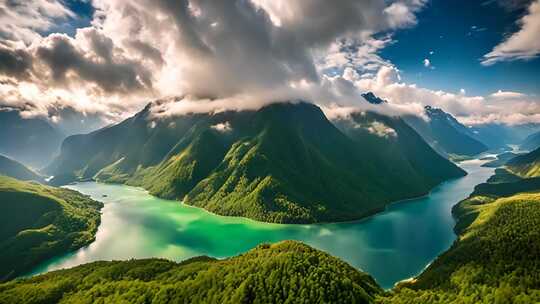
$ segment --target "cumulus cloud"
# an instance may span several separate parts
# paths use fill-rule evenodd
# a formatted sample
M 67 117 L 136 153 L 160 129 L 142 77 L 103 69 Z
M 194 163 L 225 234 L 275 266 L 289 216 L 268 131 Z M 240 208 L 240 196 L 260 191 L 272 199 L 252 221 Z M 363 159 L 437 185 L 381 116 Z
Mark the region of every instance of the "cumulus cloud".
M 484 65 L 491 65 L 501 61 L 524 60 L 535 58 L 540 54 L 540 40 L 538 36 L 540 32 L 540 0 L 536 0 L 529 5 L 528 13 L 519 20 L 520 30 L 509 37 L 499 44 L 490 52 L 483 56 L 482 63 Z
M 101 111 L 112 118 L 124 116 L 138 108 L 147 100 L 172 96 L 191 96 L 182 105 L 172 104 L 172 109 L 240 107 L 254 108 L 272 101 L 314 96 L 322 93 L 320 100 L 330 99 L 333 93 L 323 91 L 334 85 L 347 84 L 339 79 L 327 79 L 325 67 L 348 62 L 349 66 L 363 66 L 375 72 L 382 65 L 388 65 L 375 52 L 392 41 L 389 36 L 374 38 L 374 34 L 414 25 L 416 21 L 414 14 L 423 7 L 424 1 L 417 0 L 381 1 L 361 1 L 347 0 L 336 3 L 323 0 L 308 1 L 264 0 L 211 1 L 207 0 L 158 1 L 142 0 L 131 1 L 113 0 L 96 0 L 92 2 L 96 10 L 90 27 L 78 29 L 74 37 L 58 34 L 42 35 L 48 30 L 53 29 L 55 22 L 77 17 L 60 0 L 23 1 L 2 2 L 1 12 L 10 16 L 1 33 L 0 57 L 5 58 L 0 65 L 0 78 L 4 75 L 2 104 L 23 108 L 31 115 L 41 115 L 66 103 L 71 107 L 85 111 Z M 343 93 L 347 86 L 330 90 Z M 347 56 L 354 49 L 356 54 Z
M 456 116 L 462 123 L 469 124 L 499 123 L 512 124 L 519 124 L 533 122 L 540 123 L 540 101 L 538 97 L 516 92 L 498 91 L 486 96 L 467 96 L 465 90 L 455 93 L 432 90 L 401 82 L 399 76 L 399 70 L 393 67 L 382 67 L 375 76 L 368 78 L 359 77 L 353 81 L 354 86 L 360 90 L 373 92 L 380 97 L 389 101 L 389 106 L 397 109 L 402 108 L 419 116 L 423 116 L 424 104 L 440 108 Z
M 160 116 L 231 110 L 256 109 L 275 101 L 306 100 L 321 105 L 328 115 L 345 115 L 354 111 L 376 111 L 392 115 L 416 114 L 422 117 L 424 104 L 438 106 L 472 123 L 483 120 L 516 122 L 535 119 L 533 113 L 538 111 L 531 96 L 497 92 L 489 96 L 467 96 L 464 91 L 457 94 L 426 89 L 402 82 L 399 70 L 390 62 L 380 57 L 379 51 L 394 42 L 391 34 L 398 29 L 417 24 L 415 14 L 425 6 L 425 0 L 364 1 L 348 0 L 339 1 L 243 0 L 228 1 L 196 0 L 169 1 L 165 0 L 94 0 L 95 13 L 90 26 L 78 29 L 73 37 L 62 33 L 44 34 L 54 28 L 56 22 L 76 17 L 60 0 L 12 1 L 0 1 L 0 20 L 0 106 L 19 108 L 28 116 L 40 115 L 59 121 L 69 112 L 76 111 L 87 117 L 101 116 L 103 122 L 114 122 L 133 114 L 149 101 L 159 99 L 152 108 L 153 115 Z M 368 90 L 391 102 L 376 106 L 368 104 L 360 96 Z M 522 30 L 530 27 L 531 21 L 524 16 Z M 510 115 L 509 110 L 519 110 L 522 116 Z M 430 59 L 426 58 L 428 67 L 432 67 Z
M 75 14 L 59 1 L 41 0 L 2 0 L 0 3 L 0 38 L 6 40 L 30 42 L 41 37 L 38 31 L 45 31 L 54 27 L 56 22 L 75 17 Z

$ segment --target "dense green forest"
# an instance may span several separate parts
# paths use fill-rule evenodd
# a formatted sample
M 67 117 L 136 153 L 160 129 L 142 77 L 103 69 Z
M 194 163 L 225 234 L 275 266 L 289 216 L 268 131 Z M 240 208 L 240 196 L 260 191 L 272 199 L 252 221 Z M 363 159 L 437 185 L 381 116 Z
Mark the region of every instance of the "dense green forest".
M 178 263 L 157 259 L 91 263 L 66 270 L 55 271 L 28 279 L 16 280 L 0 285 L 0 303 L 100 303 L 336 303 L 536 303 L 540 301 L 540 190 L 535 192 L 513 193 L 503 196 L 478 191 L 454 207 L 453 212 L 457 219 L 456 231 L 458 240 L 415 279 L 401 283 L 391 291 L 384 292 L 370 276 L 327 254 L 297 242 L 288 241 L 272 245 L 262 245 L 240 256 L 222 260 L 200 257 Z
M 75 179 L 90 179 L 145 187 L 152 194 L 163 198 L 183 200 L 187 204 L 197 206 L 222 215 L 242 216 L 263 221 L 285 223 L 303 223 L 340 221 L 358 219 L 382 210 L 389 202 L 422 195 L 444 180 L 464 176 L 465 172 L 439 155 L 425 143 L 417 133 L 400 119 L 377 115 L 357 116 L 353 124 L 339 124 L 339 129 L 328 120 L 320 108 L 309 103 L 281 103 L 267 106 L 255 111 L 191 114 L 155 119 L 151 104 L 136 115 L 120 123 L 89 134 L 68 137 L 63 143 L 60 156 L 46 169 L 47 173 L 55 176 L 53 183 L 60 184 Z
M 137 260 L 118 262 L 97 262 L 80 266 L 67 270 L 56 271 L 22 281 L 15 281 L 0 285 L 0 303 L 163 303 L 372 303 L 375 296 L 383 292 L 370 276 L 357 270 L 339 259 L 292 240 L 271 245 L 262 245 L 239 256 L 222 260 L 200 257 L 177 263 L 159 259 Z
M 455 227 L 458 239 L 451 248 L 434 261 L 421 275 L 411 282 L 401 284 L 389 297 L 378 299 L 383 303 L 536 303 L 540 303 L 540 184 L 534 179 L 518 180 L 514 177 L 509 178 L 506 170 L 500 170 L 490 180 L 497 182 L 478 185 L 471 196 L 454 207 L 453 212 L 458 221 Z
M 22 274 L 46 259 L 87 245 L 93 241 L 100 222 L 100 211 L 102 204 L 93 200 L 86 196 L 72 190 L 46 186 L 33 182 L 24 182 L 8 177 L 0 175 L 0 280 L 9 279 Z

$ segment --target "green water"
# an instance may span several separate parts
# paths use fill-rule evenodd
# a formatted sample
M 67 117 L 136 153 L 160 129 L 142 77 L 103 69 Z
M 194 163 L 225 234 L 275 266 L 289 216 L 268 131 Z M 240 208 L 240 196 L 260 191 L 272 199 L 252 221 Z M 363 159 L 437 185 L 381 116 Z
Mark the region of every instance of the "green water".
M 86 194 L 105 203 L 102 213 L 102 222 L 97 233 L 96 240 L 89 246 L 49 261 L 34 270 L 33 274 L 69 267 L 97 260 L 123 260 L 133 258 L 162 257 L 179 261 L 193 256 L 206 255 L 221 258 L 240 254 L 261 243 L 290 239 L 299 240 L 330 253 L 371 274 L 384 288 L 390 288 L 396 282 L 416 275 L 440 253 L 448 248 L 455 238 L 452 230 L 454 223 L 451 213 L 451 206 L 469 195 L 475 185 L 486 180 L 494 170 L 480 167 L 479 161 L 468 161 L 460 165 L 470 173 L 467 177 L 447 182 L 436 188 L 426 197 L 393 204 L 384 212 L 359 222 L 313 225 L 286 225 L 262 223 L 246 219 L 217 216 L 203 210 L 183 205 L 178 202 L 159 199 L 151 196 L 141 189 L 120 185 L 112 185 L 90 182 L 76 184 L 68 187 Z

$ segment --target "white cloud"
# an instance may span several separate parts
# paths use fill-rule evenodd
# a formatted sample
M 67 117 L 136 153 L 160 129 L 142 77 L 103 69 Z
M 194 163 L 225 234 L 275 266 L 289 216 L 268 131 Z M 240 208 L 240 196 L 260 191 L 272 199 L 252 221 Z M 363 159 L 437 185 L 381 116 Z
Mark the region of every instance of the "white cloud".
M 0 61 L 0 80 L 2 84 L 0 105 L 18 107 L 30 115 L 45 115 L 67 105 L 81 111 L 97 111 L 111 119 L 118 119 L 132 113 L 150 100 L 172 96 L 191 96 L 186 102 L 170 104 L 176 110 L 192 109 L 255 108 L 272 101 L 322 95 L 321 100 L 328 100 L 336 92 L 343 93 L 348 85 L 339 79 L 330 80 L 324 75 L 325 63 L 330 66 L 340 65 L 363 66 L 367 70 L 376 71 L 383 65 L 389 65 L 375 53 L 393 40 L 389 37 L 373 37 L 378 33 L 412 25 L 416 22 L 414 13 L 423 7 L 425 1 L 413 0 L 388 2 L 346 0 L 335 3 L 324 0 L 302 1 L 277 0 L 223 1 L 182 0 L 178 1 L 124 0 L 93 0 L 92 4 L 96 10 L 90 27 L 79 29 L 73 38 L 59 33 L 43 37 L 41 33 L 54 27 L 56 21 L 74 18 L 74 14 L 59 0 L 0 2 L 5 6 L 17 3 L 17 9 L 8 10 L 14 21 L 6 22 L 4 34 L 12 33 L 10 37 L 0 36 L 0 55 L 8 55 L 10 66 Z M 20 93 L 32 86 L 32 96 Z M 358 48 L 352 53 L 348 51 L 350 47 Z M 330 86 L 344 84 L 339 89 Z
M 369 132 L 380 137 L 384 137 L 387 138 L 391 137 L 395 137 L 397 136 L 397 132 L 392 128 L 387 126 L 383 123 L 377 121 L 373 121 L 375 122 L 372 122 L 368 128 L 367 128 Z
M 35 39 L 41 38 L 37 31 L 45 31 L 53 27 L 57 21 L 67 19 L 76 15 L 70 10 L 60 1 L 38 0 L 13 0 L 9 1 L 3 0 L 0 3 L 0 39 L 30 43 Z
M 472 122 L 493 121 L 514 123 L 535 120 L 540 112 L 536 98 L 515 92 L 497 92 L 488 96 L 467 96 L 465 91 L 456 94 L 422 88 L 401 82 L 399 70 L 390 62 L 380 57 L 378 51 L 395 42 L 391 35 L 395 29 L 412 26 L 417 22 L 415 15 L 426 3 L 422 0 L 370 1 L 343 0 L 338 2 L 323 0 L 302 1 L 278 0 L 224 1 L 183 0 L 179 1 L 155 0 L 93 0 L 96 12 L 91 26 L 78 30 L 73 38 L 59 33 L 42 37 L 42 31 L 53 28 L 56 21 L 73 18 L 73 13 L 59 1 L 38 0 L 25 2 L 9 13 L 11 19 L 0 19 L 0 55 L 8 60 L 0 61 L 0 106 L 18 107 L 27 115 L 49 116 L 56 121 L 64 109 L 73 109 L 87 115 L 102 115 L 107 122 L 117 121 L 130 115 L 151 100 L 160 99 L 164 101 L 151 108 L 156 116 L 244 109 L 256 109 L 271 102 L 303 99 L 322 105 L 329 116 L 369 110 L 395 115 L 412 114 L 423 115 L 423 105 L 438 106 L 462 119 Z M 380 106 L 370 105 L 359 96 L 369 90 L 391 102 Z M 535 17 L 524 17 L 520 36 L 529 37 Z M 426 67 L 433 68 L 430 56 L 423 61 Z M 533 16 L 538 8 L 530 6 L 528 16 Z M 0 2 L 0 7 L 19 2 Z M 505 43 L 516 45 L 510 37 Z
M 527 14 L 520 19 L 518 23 L 521 27 L 519 31 L 513 34 L 495 47 L 492 51 L 483 56 L 482 65 L 491 65 L 502 61 L 521 60 L 525 60 L 537 57 L 540 53 L 540 40 L 539 36 L 540 30 L 540 0 L 536 0 L 530 4 Z
M 490 97 L 498 99 L 517 99 L 526 97 L 526 95 L 522 93 L 517 92 L 507 91 L 498 90 L 497 92 L 491 94 Z
M 212 125 L 211 128 L 221 133 L 226 133 L 231 131 L 232 129 L 232 128 L 229 122 L 225 122 L 223 123 L 219 123 L 215 125 Z

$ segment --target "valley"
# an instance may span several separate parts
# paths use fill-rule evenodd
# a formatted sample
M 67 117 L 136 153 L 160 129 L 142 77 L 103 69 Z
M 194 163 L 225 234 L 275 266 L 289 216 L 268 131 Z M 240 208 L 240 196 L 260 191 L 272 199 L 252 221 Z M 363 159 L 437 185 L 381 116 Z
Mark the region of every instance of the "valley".
M 134 258 L 162 257 L 178 261 L 201 255 L 223 258 L 240 254 L 262 243 L 272 243 L 284 240 L 297 240 L 329 253 L 372 275 L 383 288 L 391 288 L 396 282 L 416 275 L 440 253 L 447 249 L 456 238 L 453 231 L 454 221 L 451 214 L 452 206 L 469 195 L 475 185 L 484 182 L 492 173 L 494 169 L 481 167 L 481 161 L 469 161 L 461 164 L 469 174 L 465 177 L 446 182 L 433 189 L 427 196 L 389 205 L 385 211 L 366 219 L 354 222 L 310 225 L 289 225 L 258 222 L 243 218 L 217 216 L 201 209 L 154 197 L 140 188 L 91 182 L 82 182 L 68 187 L 104 202 L 101 225 L 97 232 L 95 241 L 89 246 L 53 259 L 34 269 L 34 274 L 101 260 L 124 260 Z

